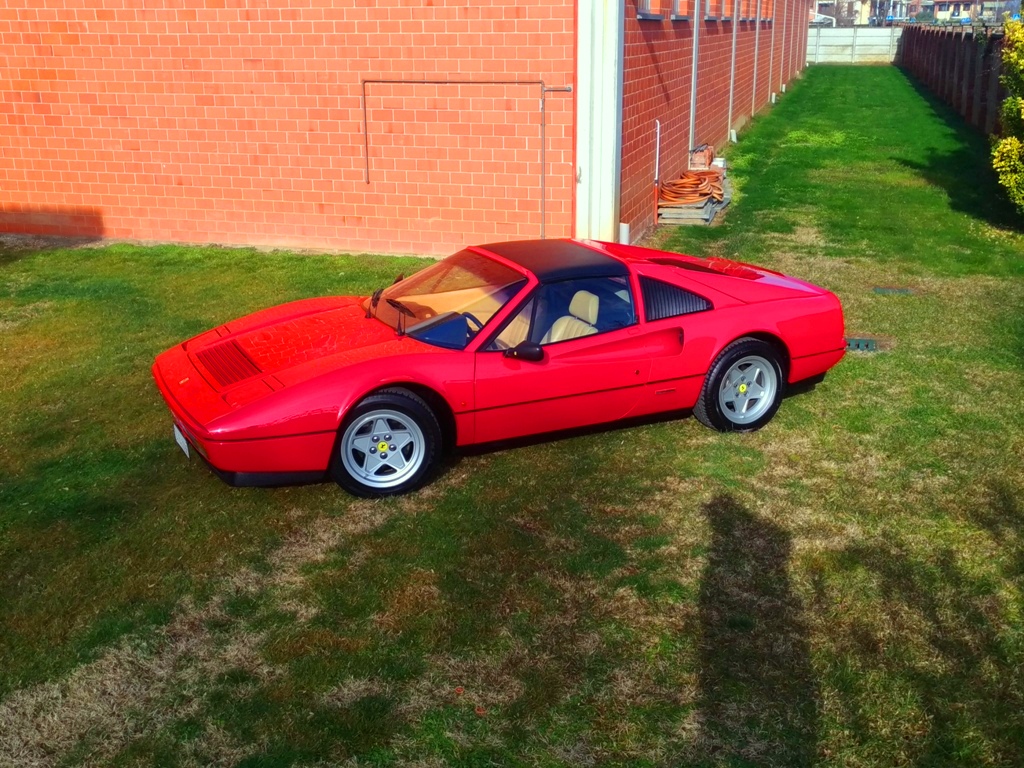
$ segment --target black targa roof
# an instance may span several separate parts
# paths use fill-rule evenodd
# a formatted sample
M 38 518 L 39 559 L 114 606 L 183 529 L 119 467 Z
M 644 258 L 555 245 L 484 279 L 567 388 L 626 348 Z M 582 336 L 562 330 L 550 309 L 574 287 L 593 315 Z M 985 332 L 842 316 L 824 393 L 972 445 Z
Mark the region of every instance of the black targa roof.
M 480 249 L 496 254 L 529 270 L 542 282 L 553 282 L 570 279 L 597 277 L 628 276 L 629 272 L 625 264 L 618 260 L 573 241 L 556 239 L 517 241 L 480 245 Z

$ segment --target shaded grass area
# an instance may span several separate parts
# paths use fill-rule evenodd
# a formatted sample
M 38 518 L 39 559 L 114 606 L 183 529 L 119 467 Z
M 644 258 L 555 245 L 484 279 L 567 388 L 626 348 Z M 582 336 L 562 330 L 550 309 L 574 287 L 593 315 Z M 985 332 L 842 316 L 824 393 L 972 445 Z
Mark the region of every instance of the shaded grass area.
M 894 69 L 817 67 L 745 135 L 731 157 L 741 196 L 723 226 L 664 233 L 672 249 L 739 256 L 823 284 L 843 298 L 850 334 L 885 337 L 883 353 L 850 355 L 816 391 L 787 399 L 771 426 L 751 436 L 717 435 L 690 419 L 660 422 L 454 459 L 434 485 L 408 497 L 374 502 L 352 499 L 331 486 L 233 491 L 179 455 L 147 369 L 155 353 L 183 338 L 251 309 L 305 295 L 366 292 L 416 265 L 403 260 L 122 247 L 33 253 L 0 265 L 0 406 L 9 416 L 0 425 L 0 755 L 60 764 L 285 766 L 358 760 L 358 764 L 749 766 L 1019 765 L 1024 762 L 1024 602 L 1023 426 L 1013 413 L 1024 365 L 1020 235 L 1005 222 L 954 197 L 958 177 L 985 190 L 985 147 Z M 879 285 L 910 287 L 912 296 L 875 294 Z M 895 205 L 908 215 L 904 224 L 879 215 Z M 964 151 L 962 165 L 933 161 Z
M 198 248 L 116 246 L 102 249 L 47 250 L 9 264 L 0 274 L 0 323 L 3 327 L 0 396 L 5 416 L 0 427 L 0 538 L 0 594 L 4 607 L 0 652 L 7 660 L 0 672 L 0 692 L 61 670 L 139 624 L 163 623 L 182 595 L 225 567 L 223 560 L 270 543 L 290 527 L 281 514 L 301 490 L 285 490 L 260 497 L 228 489 L 195 467 L 185 466 L 168 446 L 169 421 L 148 372 L 156 353 L 215 324 L 267 305 L 333 290 L 368 291 L 391 280 L 397 271 L 416 267 L 418 260 L 300 257 Z M 337 506 L 336 494 L 316 489 L 306 492 Z

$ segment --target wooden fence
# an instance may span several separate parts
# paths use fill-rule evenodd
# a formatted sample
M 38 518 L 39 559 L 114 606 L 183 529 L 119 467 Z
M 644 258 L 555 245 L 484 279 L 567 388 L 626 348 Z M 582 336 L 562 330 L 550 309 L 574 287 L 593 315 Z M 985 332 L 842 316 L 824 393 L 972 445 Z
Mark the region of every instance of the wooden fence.
M 916 28 L 907 27 L 903 34 L 900 64 L 930 90 L 957 111 L 971 124 L 990 135 L 996 130 L 1000 105 L 1007 94 L 1000 81 L 1002 30 L 997 28 L 981 29 Z

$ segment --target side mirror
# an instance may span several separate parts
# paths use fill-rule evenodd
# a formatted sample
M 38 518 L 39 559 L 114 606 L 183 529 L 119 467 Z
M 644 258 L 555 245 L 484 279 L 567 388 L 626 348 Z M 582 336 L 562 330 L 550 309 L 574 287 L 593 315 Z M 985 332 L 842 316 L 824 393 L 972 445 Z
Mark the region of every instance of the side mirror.
M 531 362 L 541 362 L 544 358 L 544 352 L 542 347 L 537 343 L 528 341 L 524 341 L 514 347 L 504 351 L 503 355 L 508 358 L 516 359 Z

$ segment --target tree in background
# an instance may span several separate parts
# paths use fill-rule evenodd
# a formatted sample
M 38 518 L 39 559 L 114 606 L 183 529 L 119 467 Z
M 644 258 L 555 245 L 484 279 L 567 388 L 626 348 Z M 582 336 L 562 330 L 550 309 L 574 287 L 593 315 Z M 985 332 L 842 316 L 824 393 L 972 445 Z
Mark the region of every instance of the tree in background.
M 1003 73 L 1001 79 L 1009 93 L 1000 109 L 1001 136 L 997 139 L 993 151 L 993 166 L 997 173 L 1000 184 L 1005 188 L 1012 202 L 1024 214 L 1024 23 L 1006 18 L 1004 24 L 1004 35 L 1001 52 Z

